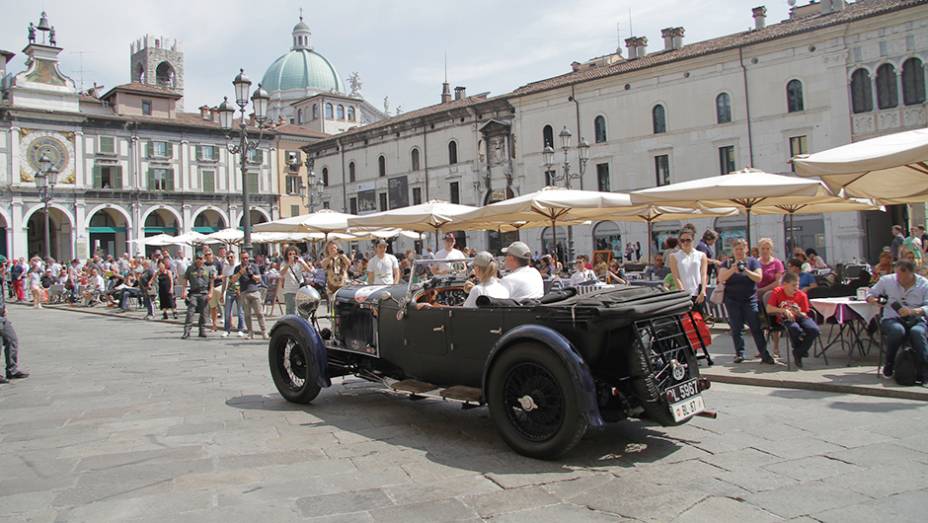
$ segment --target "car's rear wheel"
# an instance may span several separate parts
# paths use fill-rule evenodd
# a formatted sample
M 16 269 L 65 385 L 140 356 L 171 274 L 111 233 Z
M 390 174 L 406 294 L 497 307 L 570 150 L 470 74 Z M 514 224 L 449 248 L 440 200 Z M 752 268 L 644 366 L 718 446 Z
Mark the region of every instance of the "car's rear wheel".
M 488 400 L 491 416 L 503 440 L 518 453 L 534 458 L 553 459 L 563 455 L 578 443 L 587 430 L 587 422 L 581 413 L 577 391 L 563 362 L 549 349 L 540 343 L 528 342 L 518 344 L 502 352 L 493 364 L 488 377 Z
M 321 388 L 318 384 L 316 373 L 317 365 L 311 360 L 312 354 L 301 340 L 296 330 L 288 326 L 279 326 L 274 332 L 270 340 L 268 353 L 270 369 L 276 388 L 283 398 L 289 401 L 299 403 L 310 403 L 319 393 Z

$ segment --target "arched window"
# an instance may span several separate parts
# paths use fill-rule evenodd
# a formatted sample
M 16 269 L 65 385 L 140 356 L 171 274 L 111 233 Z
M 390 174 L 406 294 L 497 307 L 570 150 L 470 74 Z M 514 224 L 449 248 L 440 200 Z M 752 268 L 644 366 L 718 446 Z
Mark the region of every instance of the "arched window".
M 666 132 L 666 116 L 664 106 L 660 104 L 653 106 L 652 113 L 652 125 L 654 134 L 658 134 Z
M 789 113 L 803 111 L 804 109 L 803 89 L 801 81 L 795 79 L 788 82 L 786 89 L 788 111 Z
M 605 143 L 607 140 L 606 126 L 606 122 L 604 116 L 600 115 L 594 118 L 594 135 L 595 143 Z
M 355 107 L 353 106 L 348 106 L 347 113 L 347 119 L 352 122 L 356 121 L 356 116 Z
M 356 173 L 355 164 L 354 162 L 350 162 L 348 167 L 349 169 L 349 182 L 355 182 L 356 180 Z
M 877 69 L 876 82 L 878 109 L 884 109 L 893 108 L 898 105 L 898 94 L 897 81 L 895 69 L 892 64 L 887 63 L 882 65 Z
M 319 116 L 319 113 L 318 104 L 314 103 L 312 106 L 312 119 L 316 120 Z
M 329 174 L 328 169 L 329 168 L 325 167 L 322 170 L 322 185 L 326 188 L 329 184 Z
M 554 147 L 553 134 L 553 127 L 550 125 L 545 125 L 543 129 L 543 147 L 548 146 Z
M 325 103 L 325 118 L 330 120 L 333 119 L 333 104 L 329 103 Z
M 411 171 L 418 171 L 420 168 L 420 156 L 418 148 L 413 148 L 410 153 L 411 167 Z
M 732 119 L 731 110 L 731 104 L 730 95 L 727 93 L 720 93 L 716 98 L 716 105 L 717 123 L 721 124 L 726 123 L 730 123 Z
M 337 119 L 340 120 L 344 120 L 345 118 L 345 107 L 341 104 L 340 103 L 337 107 L 337 113 L 336 111 Z
M 386 168 L 385 157 L 382 155 L 378 157 L 378 172 L 380 177 L 385 177 L 386 175 Z
M 298 124 L 302 124 L 304 120 L 303 119 L 303 112 L 302 108 L 299 108 L 297 114 L 297 122 Z
M 903 100 L 905 105 L 913 105 L 923 103 L 926 99 L 925 75 L 923 63 L 920 59 L 912 57 L 907 60 L 903 63 L 902 73 L 903 95 Z
M 448 152 L 449 164 L 453 165 L 458 163 L 457 146 L 456 141 L 453 140 L 448 143 Z
M 852 109 L 854 113 L 860 113 L 872 111 L 873 107 L 872 100 L 872 86 L 869 71 L 863 68 L 860 68 L 853 72 L 851 79 L 851 87 Z

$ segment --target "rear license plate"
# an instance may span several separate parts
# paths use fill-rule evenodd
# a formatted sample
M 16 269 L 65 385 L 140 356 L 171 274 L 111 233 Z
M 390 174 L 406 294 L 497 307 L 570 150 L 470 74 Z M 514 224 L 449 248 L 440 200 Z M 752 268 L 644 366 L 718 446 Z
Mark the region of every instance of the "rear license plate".
M 692 379 L 669 388 L 665 392 L 665 397 L 668 404 L 675 404 L 683 401 L 693 396 L 696 396 L 699 392 L 698 384 L 696 379 Z
M 696 395 L 682 401 L 669 405 L 675 422 L 679 422 L 689 418 L 705 409 L 704 401 L 701 395 Z

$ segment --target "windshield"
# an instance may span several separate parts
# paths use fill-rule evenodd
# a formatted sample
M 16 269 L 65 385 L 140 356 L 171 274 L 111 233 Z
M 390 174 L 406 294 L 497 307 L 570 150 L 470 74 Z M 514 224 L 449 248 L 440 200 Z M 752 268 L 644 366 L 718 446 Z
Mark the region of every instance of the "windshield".
M 463 258 L 459 259 L 436 260 L 432 259 L 418 259 L 414 261 L 409 277 L 410 289 L 420 288 L 424 283 L 430 281 L 436 277 L 450 281 L 459 280 L 464 280 L 471 274 L 472 264 L 472 259 L 468 258 Z

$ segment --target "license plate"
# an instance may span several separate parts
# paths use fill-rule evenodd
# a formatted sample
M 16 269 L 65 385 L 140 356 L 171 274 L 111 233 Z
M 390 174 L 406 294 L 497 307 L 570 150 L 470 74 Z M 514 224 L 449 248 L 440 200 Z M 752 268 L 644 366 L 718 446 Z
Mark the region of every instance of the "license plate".
M 696 379 L 692 379 L 685 382 L 681 383 L 669 388 L 665 392 L 665 397 L 668 404 L 675 404 L 683 401 L 693 396 L 696 396 L 699 392 L 697 381 Z
M 705 410 L 704 400 L 700 394 L 679 402 L 669 405 L 675 422 L 679 422 L 691 417 L 696 414 Z

